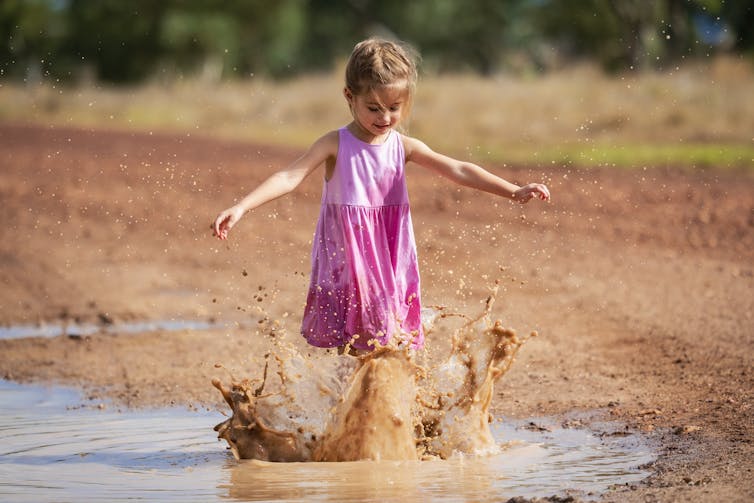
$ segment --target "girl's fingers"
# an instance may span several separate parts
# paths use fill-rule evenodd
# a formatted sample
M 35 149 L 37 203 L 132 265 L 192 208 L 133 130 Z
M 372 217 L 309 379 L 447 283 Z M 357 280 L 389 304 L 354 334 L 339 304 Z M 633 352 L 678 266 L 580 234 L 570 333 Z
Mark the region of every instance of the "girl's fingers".
M 545 185 L 541 184 L 530 184 L 517 200 L 521 203 L 526 203 L 535 197 L 546 201 L 550 199 L 550 195 L 549 190 Z
M 213 234 L 221 239 L 225 239 L 227 237 L 227 233 L 229 217 L 224 215 L 220 215 L 215 221 L 213 227 Z
M 550 198 L 550 194 L 548 188 L 544 185 L 540 184 L 537 188 L 541 198 L 544 200 L 548 200 Z

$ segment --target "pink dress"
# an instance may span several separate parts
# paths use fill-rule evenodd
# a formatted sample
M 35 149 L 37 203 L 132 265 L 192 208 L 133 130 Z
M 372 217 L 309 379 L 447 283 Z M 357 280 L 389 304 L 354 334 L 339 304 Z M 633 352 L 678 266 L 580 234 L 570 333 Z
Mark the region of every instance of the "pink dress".
M 369 349 L 368 341 L 373 338 L 384 344 L 393 336 L 417 349 L 424 344 L 420 315 L 420 286 L 417 257 L 404 170 L 405 156 L 401 135 L 392 130 L 383 145 L 372 145 L 359 140 L 345 127 L 339 130 L 339 147 L 333 175 L 324 184 L 320 214 L 313 242 L 311 279 L 302 326 L 302 334 L 310 344 L 320 347 L 335 347 L 350 343 L 354 348 Z

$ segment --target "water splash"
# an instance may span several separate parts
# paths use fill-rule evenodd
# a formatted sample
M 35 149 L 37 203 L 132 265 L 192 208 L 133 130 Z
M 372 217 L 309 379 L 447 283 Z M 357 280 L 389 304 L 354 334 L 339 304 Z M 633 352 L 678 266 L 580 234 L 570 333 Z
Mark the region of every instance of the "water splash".
M 511 366 L 515 355 L 527 338 L 519 338 L 513 330 L 504 327 L 500 321 L 491 322 L 490 313 L 497 291 L 495 287 L 480 315 L 465 322 L 453 335 L 450 353 L 433 366 L 429 353 L 391 347 L 381 348 L 361 357 L 325 355 L 304 356 L 277 331 L 261 380 L 231 378 L 232 384 L 227 389 L 218 378 L 212 381 L 231 408 L 232 416 L 215 427 L 219 438 L 226 440 L 236 458 L 286 462 L 305 461 L 410 460 L 438 457 L 446 459 L 457 453 L 478 455 L 498 452 L 499 448 L 490 430 L 490 409 L 495 383 Z M 430 333 L 433 323 L 455 315 L 436 308 L 427 319 L 425 332 Z M 274 367 L 277 379 L 269 379 L 270 364 Z

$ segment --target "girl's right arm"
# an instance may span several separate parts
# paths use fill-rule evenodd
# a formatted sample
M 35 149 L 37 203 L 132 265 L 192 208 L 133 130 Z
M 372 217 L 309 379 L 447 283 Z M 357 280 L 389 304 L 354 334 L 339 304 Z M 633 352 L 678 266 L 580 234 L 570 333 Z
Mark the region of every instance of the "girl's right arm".
M 318 139 L 305 153 L 286 168 L 272 175 L 237 203 L 219 214 L 212 225 L 213 235 L 222 240 L 227 239 L 229 231 L 247 212 L 266 203 L 289 193 L 301 184 L 305 178 L 320 166 L 327 161 L 334 162 L 338 147 L 338 136 L 337 131 L 332 131 Z

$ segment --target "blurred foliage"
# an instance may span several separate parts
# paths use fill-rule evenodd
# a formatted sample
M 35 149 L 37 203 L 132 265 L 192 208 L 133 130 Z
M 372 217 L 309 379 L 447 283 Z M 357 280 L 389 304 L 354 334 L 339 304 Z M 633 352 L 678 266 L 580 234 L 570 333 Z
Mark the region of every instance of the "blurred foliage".
M 752 31 L 754 27 L 754 5 L 751 1 L 698 0 L 584 0 L 577 2 L 553 0 L 546 3 L 549 8 L 540 10 L 537 17 L 538 31 L 552 37 L 563 53 L 572 57 L 595 58 L 608 69 L 644 69 L 672 64 L 688 58 L 706 56 L 718 51 L 750 52 L 752 48 Z
M 536 72 L 566 65 L 575 60 L 594 60 L 608 70 L 659 68 L 716 52 L 733 52 L 751 55 L 754 48 L 754 3 L 749 0 L 470 0 L 163 0 L 2 0 L 0 8 L 0 76 L 34 82 L 44 79 L 71 80 L 94 79 L 112 82 L 131 82 L 151 78 L 175 78 L 195 76 L 214 81 L 257 74 L 278 78 L 314 70 L 326 70 L 345 58 L 355 42 L 372 34 L 400 38 L 414 44 L 422 53 L 425 67 L 433 71 L 472 71 L 489 75 L 499 71 Z

